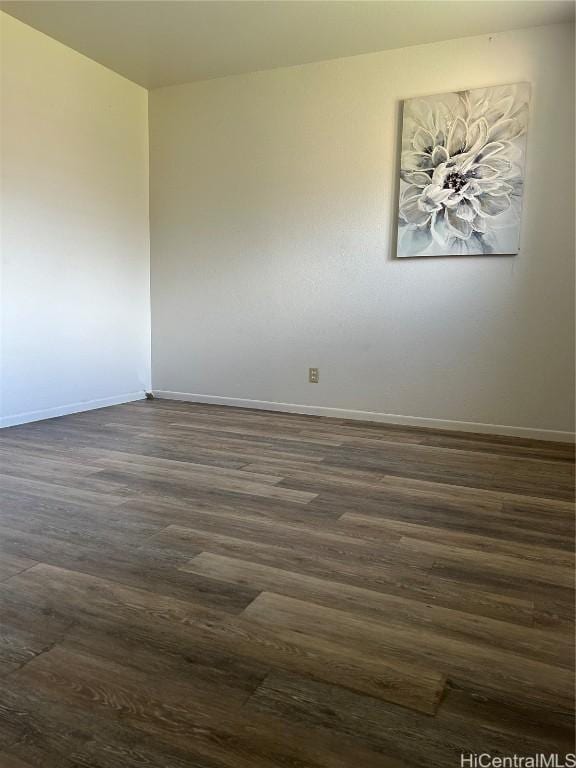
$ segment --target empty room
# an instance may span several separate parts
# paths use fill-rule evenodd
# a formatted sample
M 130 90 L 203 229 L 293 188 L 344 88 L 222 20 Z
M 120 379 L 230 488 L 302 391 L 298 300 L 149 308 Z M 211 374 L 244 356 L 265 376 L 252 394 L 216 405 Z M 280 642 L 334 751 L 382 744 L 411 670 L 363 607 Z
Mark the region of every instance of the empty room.
M 556 0 L 0 0 L 0 768 L 574 768 L 575 145 L 575 3 Z

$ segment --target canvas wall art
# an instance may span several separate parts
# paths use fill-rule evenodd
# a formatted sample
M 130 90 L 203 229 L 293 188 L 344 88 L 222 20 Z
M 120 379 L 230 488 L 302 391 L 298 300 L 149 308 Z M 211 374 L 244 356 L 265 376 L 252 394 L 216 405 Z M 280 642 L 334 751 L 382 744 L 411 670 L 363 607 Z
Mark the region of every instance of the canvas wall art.
M 397 257 L 516 254 L 519 247 L 521 209 L 524 184 L 526 137 L 530 88 L 527 82 L 437 95 L 404 101 L 403 113 L 397 253 Z

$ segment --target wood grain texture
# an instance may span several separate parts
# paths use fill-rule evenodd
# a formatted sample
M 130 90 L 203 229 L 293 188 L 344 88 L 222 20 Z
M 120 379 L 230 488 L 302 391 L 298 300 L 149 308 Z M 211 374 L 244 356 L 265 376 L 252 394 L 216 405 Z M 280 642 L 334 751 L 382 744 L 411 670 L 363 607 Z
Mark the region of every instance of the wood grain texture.
M 13 575 L 25 570 L 35 564 L 37 562 L 31 559 L 8 553 L 4 553 L 0 560 L 0 581 L 8 578 Z
M 460 753 L 487 752 L 496 755 L 565 752 L 573 750 L 574 591 L 574 452 L 572 446 L 482 435 L 459 435 L 434 431 L 167 401 L 133 403 L 3 430 L 0 439 L 0 766 L 8 768 L 437 768 L 460 764 Z
M 30 764 L 25 763 L 18 758 L 11 755 L 5 752 L 0 752 L 0 765 L 4 768 L 31 768 Z

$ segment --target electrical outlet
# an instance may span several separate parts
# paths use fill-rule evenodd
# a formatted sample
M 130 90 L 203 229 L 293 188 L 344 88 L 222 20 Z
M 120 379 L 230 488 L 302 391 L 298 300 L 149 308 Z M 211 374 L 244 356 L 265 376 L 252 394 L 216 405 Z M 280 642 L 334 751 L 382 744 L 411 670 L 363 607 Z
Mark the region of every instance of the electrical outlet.
M 309 368 L 309 383 L 319 383 L 319 369 L 317 368 Z

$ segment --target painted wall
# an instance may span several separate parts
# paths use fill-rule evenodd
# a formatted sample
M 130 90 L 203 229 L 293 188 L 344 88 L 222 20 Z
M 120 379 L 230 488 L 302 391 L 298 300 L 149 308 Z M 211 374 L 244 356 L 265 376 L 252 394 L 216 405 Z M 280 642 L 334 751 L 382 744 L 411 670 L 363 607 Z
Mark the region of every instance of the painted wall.
M 5 425 L 137 397 L 150 386 L 149 356 L 150 351 L 147 91 L 7 15 L 1 14 L 1 186 L 0 190 L 2 273 L 0 360 L 1 368 L 0 424 Z
M 431 419 L 544 430 L 572 431 L 574 383 L 574 119 L 573 26 L 561 25 L 459 40 L 155 90 L 150 93 L 151 168 L 152 362 L 154 390 L 231 398 L 361 410 Z M 532 84 L 532 111 L 528 131 L 528 164 L 520 256 L 393 260 L 400 100 L 419 95 L 519 81 Z M 307 384 L 307 367 L 320 367 L 320 384 Z

